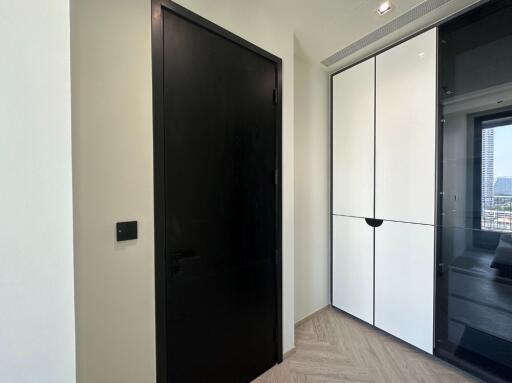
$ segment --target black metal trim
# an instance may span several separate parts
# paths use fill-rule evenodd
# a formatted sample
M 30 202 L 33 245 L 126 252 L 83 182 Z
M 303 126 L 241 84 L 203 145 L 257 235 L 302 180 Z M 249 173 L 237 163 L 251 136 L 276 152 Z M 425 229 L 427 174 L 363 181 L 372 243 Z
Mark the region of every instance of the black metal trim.
M 428 226 L 433 227 L 436 225 L 431 224 L 414 222 L 404 221 L 397 220 L 383 219 L 383 222 L 388 222 L 401 223 L 413 225 Z M 368 218 L 366 217 L 357 216 L 340 214 L 331 214 L 335 217 L 342 217 L 357 218 L 366 219 Z M 374 219 L 378 220 L 380 219 L 376 218 Z M 372 219 L 373 218 L 369 218 L 367 219 Z
M 165 235 L 165 197 L 164 193 L 165 161 L 164 139 L 165 135 L 163 115 L 164 111 L 163 96 L 164 86 L 163 61 L 163 29 L 162 14 L 163 10 L 172 12 L 196 24 L 257 54 L 274 63 L 276 70 L 276 87 L 277 91 L 276 118 L 276 144 L 275 153 L 278 172 L 278 181 L 276 187 L 276 255 L 277 259 L 276 268 L 276 302 L 277 310 L 276 327 L 277 331 L 276 352 L 276 363 L 281 363 L 283 359 L 282 288 L 282 140 L 282 59 L 266 51 L 170 0 L 152 0 L 151 17 L 153 103 L 153 130 L 154 192 L 155 278 L 155 315 L 156 337 L 156 382 L 161 383 L 167 382 L 166 290 Z
M 441 164 L 438 160 L 438 157 L 442 151 L 440 152 L 439 146 L 442 145 L 440 138 L 443 136 L 439 134 L 439 125 L 440 121 L 439 116 L 439 68 L 439 28 L 436 27 L 436 51 L 435 96 L 435 155 L 434 159 L 435 163 L 435 179 L 434 202 L 434 245 L 433 270 L 432 269 L 433 277 L 433 317 L 432 340 L 432 353 L 435 353 L 436 341 L 436 298 L 437 276 L 437 264 L 438 244 L 438 233 L 437 226 L 439 218 L 438 215 L 438 206 L 439 202 L 437 198 L 441 199 L 441 197 L 438 193 L 438 189 L 441 187 L 440 183 L 439 172 L 441 168 Z
M 377 60 L 377 56 L 373 57 L 374 63 L 374 77 L 373 81 L 374 87 L 374 103 L 373 107 L 374 117 L 374 127 L 373 131 L 374 135 L 373 140 L 373 195 L 373 220 L 376 216 L 376 170 L 377 163 L 376 163 L 377 127 Z M 378 226 L 373 226 L 373 293 L 373 325 L 375 325 L 375 306 L 376 290 L 375 286 L 376 278 L 376 256 L 375 258 L 376 250 L 376 235 L 375 228 L 381 225 L 382 220 Z
M 152 63 L 153 109 L 153 139 L 154 193 L 154 240 L 155 254 L 154 258 L 155 276 L 155 327 L 156 357 L 156 381 L 162 383 L 167 382 L 167 347 L 166 343 L 167 337 L 166 306 L 166 272 L 167 268 L 165 260 L 165 199 L 164 192 L 165 160 L 164 139 L 165 135 L 163 114 L 164 110 L 163 99 L 164 88 L 163 79 L 163 39 L 162 6 L 158 1 L 152 1 L 151 17 Z
M 373 295 L 372 310 L 373 308 L 372 316 L 372 320 L 373 326 L 376 326 L 376 317 L 375 313 L 376 311 L 375 309 L 376 305 L 375 301 L 376 295 L 376 287 L 375 289 L 376 283 L 375 284 L 376 278 L 376 272 L 375 274 L 376 266 L 376 256 L 375 258 L 376 250 L 376 227 L 381 226 L 382 222 L 377 226 L 372 226 L 372 232 L 373 242 L 372 246 L 373 256 Z M 368 221 L 366 221 L 367 223 L 368 225 Z
M 329 208 L 330 234 L 329 248 L 330 254 L 329 261 L 330 259 L 330 294 L 329 301 L 332 306 L 333 302 L 333 238 L 333 222 L 334 218 L 333 203 L 333 171 L 334 173 L 333 164 L 333 82 L 334 76 L 330 76 L 330 82 L 329 80 L 330 88 L 329 92 L 330 96 L 330 108 L 329 112 L 330 116 L 330 148 L 329 152 L 330 158 L 329 157 L 330 169 L 330 204 Z
M 374 85 L 374 103 L 373 108 L 374 118 L 373 125 L 374 123 L 373 130 L 373 163 L 373 206 L 373 218 L 377 217 L 376 216 L 376 167 L 377 165 L 376 160 L 377 130 L 377 56 L 374 57 L 374 77 L 373 81 Z
M 276 56 L 270 55 L 276 66 L 276 81 L 277 93 L 276 116 L 276 166 L 278 170 L 278 184 L 276 188 L 276 248 L 279 252 L 276 256 L 278 262 L 276 270 L 277 306 L 277 334 L 276 353 L 277 363 L 283 362 L 283 343 L 282 300 L 282 264 L 282 197 L 282 144 L 282 86 L 283 82 L 282 75 L 282 60 Z

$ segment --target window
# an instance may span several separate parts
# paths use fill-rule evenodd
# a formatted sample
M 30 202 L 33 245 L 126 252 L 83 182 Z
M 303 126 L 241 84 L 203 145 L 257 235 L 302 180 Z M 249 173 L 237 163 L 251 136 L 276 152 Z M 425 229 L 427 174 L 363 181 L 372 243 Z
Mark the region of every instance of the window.
M 480 204 L 481 220 L 480 225 L 482 230 L 505 232 L 512 232 L 512 115 L 484 117 L 478 121 L 481 129 L 481 174 L 480 185 L 481 183 Z

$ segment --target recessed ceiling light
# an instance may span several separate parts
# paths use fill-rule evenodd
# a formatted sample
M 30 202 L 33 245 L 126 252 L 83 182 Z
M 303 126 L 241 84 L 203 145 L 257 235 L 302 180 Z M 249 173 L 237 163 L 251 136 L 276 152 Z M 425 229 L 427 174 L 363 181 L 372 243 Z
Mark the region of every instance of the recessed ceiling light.
M 382 15 L 390 11 L 392 7 L 391 6 L 391 2 L 389 1 L 383 1 L 385 2 L 381 3 L 377 10 L 377 13 L 380 15 Z

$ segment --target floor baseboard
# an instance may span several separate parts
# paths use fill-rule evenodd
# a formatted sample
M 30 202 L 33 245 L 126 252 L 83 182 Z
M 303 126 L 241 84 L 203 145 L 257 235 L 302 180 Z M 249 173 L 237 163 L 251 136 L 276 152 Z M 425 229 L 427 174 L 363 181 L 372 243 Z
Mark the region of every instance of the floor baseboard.
M 296 347 L 294 347 L 288 351 L 287 352 L 283 354 L 283 360 L 285 360 L 291 356 L 296 352 Z
M 295 323 L 295 328 L 296 328 L 312 318 L 313 317 L 322 312 L 330 308 L 331 307 L 330 304 L 329 304 L 324 307 L 316 311 L 302 319 Z
M 302 319 L 295 323 L 295 328 L 296 328 L 302 324 L 309 320 L 316 315 L 330 308 L 330 304 L 316 311 Z M 283 354 L 283 361 L 293 355 L 296 351 L 296 347 L 294 346 L 293 348 Z

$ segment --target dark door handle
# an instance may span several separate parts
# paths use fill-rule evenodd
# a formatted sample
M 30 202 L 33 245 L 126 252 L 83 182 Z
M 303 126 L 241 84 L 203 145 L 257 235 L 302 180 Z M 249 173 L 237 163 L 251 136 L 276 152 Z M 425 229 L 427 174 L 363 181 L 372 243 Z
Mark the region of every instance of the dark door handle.
M 176 251 L 171 253 L 171 259 L 170 266 L 171 274 L 173 275 L 177 275 L 182 274 L 183 271 L 181 267 L 181 262 L 185 260 L 191 260 L 196 258 L 200 258 L 198 254 L 197 256 L 194 250 L 183 250 L 181 251 Z
M 176 251 L 172 253 L 172 259 L 175 261 L 180 261 L 186 259 L 197 258 L 200 256 L 196 255 L 196 254 L 194 250 L 184 250 L 180 251 Z
M 383 220 L 381 219 L 365 218 L 366 223 L 370 226 L 375 228 L 380 226 L 383 224 Z

